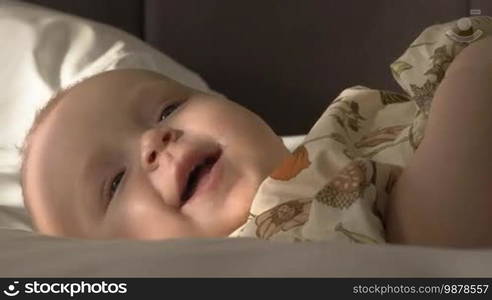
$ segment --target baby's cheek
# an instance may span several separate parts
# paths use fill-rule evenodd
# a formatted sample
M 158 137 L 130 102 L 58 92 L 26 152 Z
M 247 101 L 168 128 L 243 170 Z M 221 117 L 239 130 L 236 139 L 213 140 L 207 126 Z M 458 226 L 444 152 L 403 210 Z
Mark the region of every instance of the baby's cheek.
M 144 240 L 149 239 L 159 239 L 190 236 L 194 235 L 191 225 L 187 223 L 186 219 L 178 214 L 175 210 L 154 206 L 144 207 L 144 205 L 132 205 L 132 209 L 124 210 L 114 213 L 106 219 L 104 230 L 105 238 L 123 238 L 140 239 Z

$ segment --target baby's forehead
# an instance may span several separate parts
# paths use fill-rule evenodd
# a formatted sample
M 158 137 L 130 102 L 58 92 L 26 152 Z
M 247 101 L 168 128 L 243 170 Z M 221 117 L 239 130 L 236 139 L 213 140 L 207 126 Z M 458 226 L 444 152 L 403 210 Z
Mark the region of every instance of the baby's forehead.
M 159 74 L 146 71 L 125 71 L 108 72 L 91 78 L 73 87 L 64 97 L 59 106 L 54 112 L 52 120 L 53 132 L 65 138 L 74 139 L 74 134 L 87 138 L 93 135 L 98 136 L 104 132 L 112 134 L 115 130 L 126 129 L 133 126 L 147 124 L 161 108 L 165 100 L 183 99 L 193 94 L 193 90 Z
M 137 89 L 142 88 L 146 85 L 160 86 L 161 90 L 165 87 L 169 87 L 171 92 L 173 87 L 178 87 L 178 83 L 163 75 L 154 72 L 143 70 L 115 70 L 102 73 L 86 79 L 71 87 L 63 96 L 64 100 L 60 102 L 67 102 L 70 106 L 77 105 L 79 110 L 83 107 L 92 107 L 96 106 L 100 109 L 104 107 L 105 102 L 117 101 L 120 103 L 125 100 L 131 100 L 131 96 L 138 93 Z

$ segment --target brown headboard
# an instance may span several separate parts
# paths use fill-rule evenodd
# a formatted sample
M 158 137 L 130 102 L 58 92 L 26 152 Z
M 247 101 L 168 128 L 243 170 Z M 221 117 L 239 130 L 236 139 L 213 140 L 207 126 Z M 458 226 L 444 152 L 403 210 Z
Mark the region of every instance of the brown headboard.
M 426 26 L 470 15 L 470 9 L 480 9 L 483 16 L 492 13 L 492 0 L 419 0 L 405 1 L 383 0 L 340 0 L 336 1 L 316 0 L 277 0 L 239 1 L 217 0 L 113 0 L 95 1 L 29 0 L 35 3 L 117 26 L 141 38 L 201 75 L 212 88 L 258 113 L 280 134 L 305 134 L 329 103 L 345 88 L 355 85 L 363 85 L 374 88 L 401 91 L 392 78 L 388 65 L 398 57 Z

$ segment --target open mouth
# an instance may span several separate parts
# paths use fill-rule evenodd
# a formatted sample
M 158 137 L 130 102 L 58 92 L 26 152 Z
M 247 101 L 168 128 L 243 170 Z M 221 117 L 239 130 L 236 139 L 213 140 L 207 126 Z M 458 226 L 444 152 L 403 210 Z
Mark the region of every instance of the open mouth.
M 181 195 L 181 206 L 185 204 L 195 193 L 200 184 L 207 175 L 208 175 L 219 158 L 221 154 L 220 150 L 208 156 L 201 162 L 196 165 L 189 174 L 184 188 Z

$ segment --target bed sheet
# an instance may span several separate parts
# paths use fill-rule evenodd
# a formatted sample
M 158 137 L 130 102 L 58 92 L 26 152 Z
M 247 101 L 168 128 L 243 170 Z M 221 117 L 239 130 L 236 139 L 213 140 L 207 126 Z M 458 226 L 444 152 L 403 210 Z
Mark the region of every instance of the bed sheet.
M 244 238 L 238 239 L 186 239 L 148 242 L 123 240 L 89 241 L 73 239 L 64 239 L 41 236 L 28 231 L 0 229 L 0 244 L 2 248 L 0 255 L 0 277 L 177 277 L 384 277 L 492 277 L 492 250 L 469 250 L 415 247 L 392 245 L 359 245 L 324 242 L 302 243 L 286 243 Z

